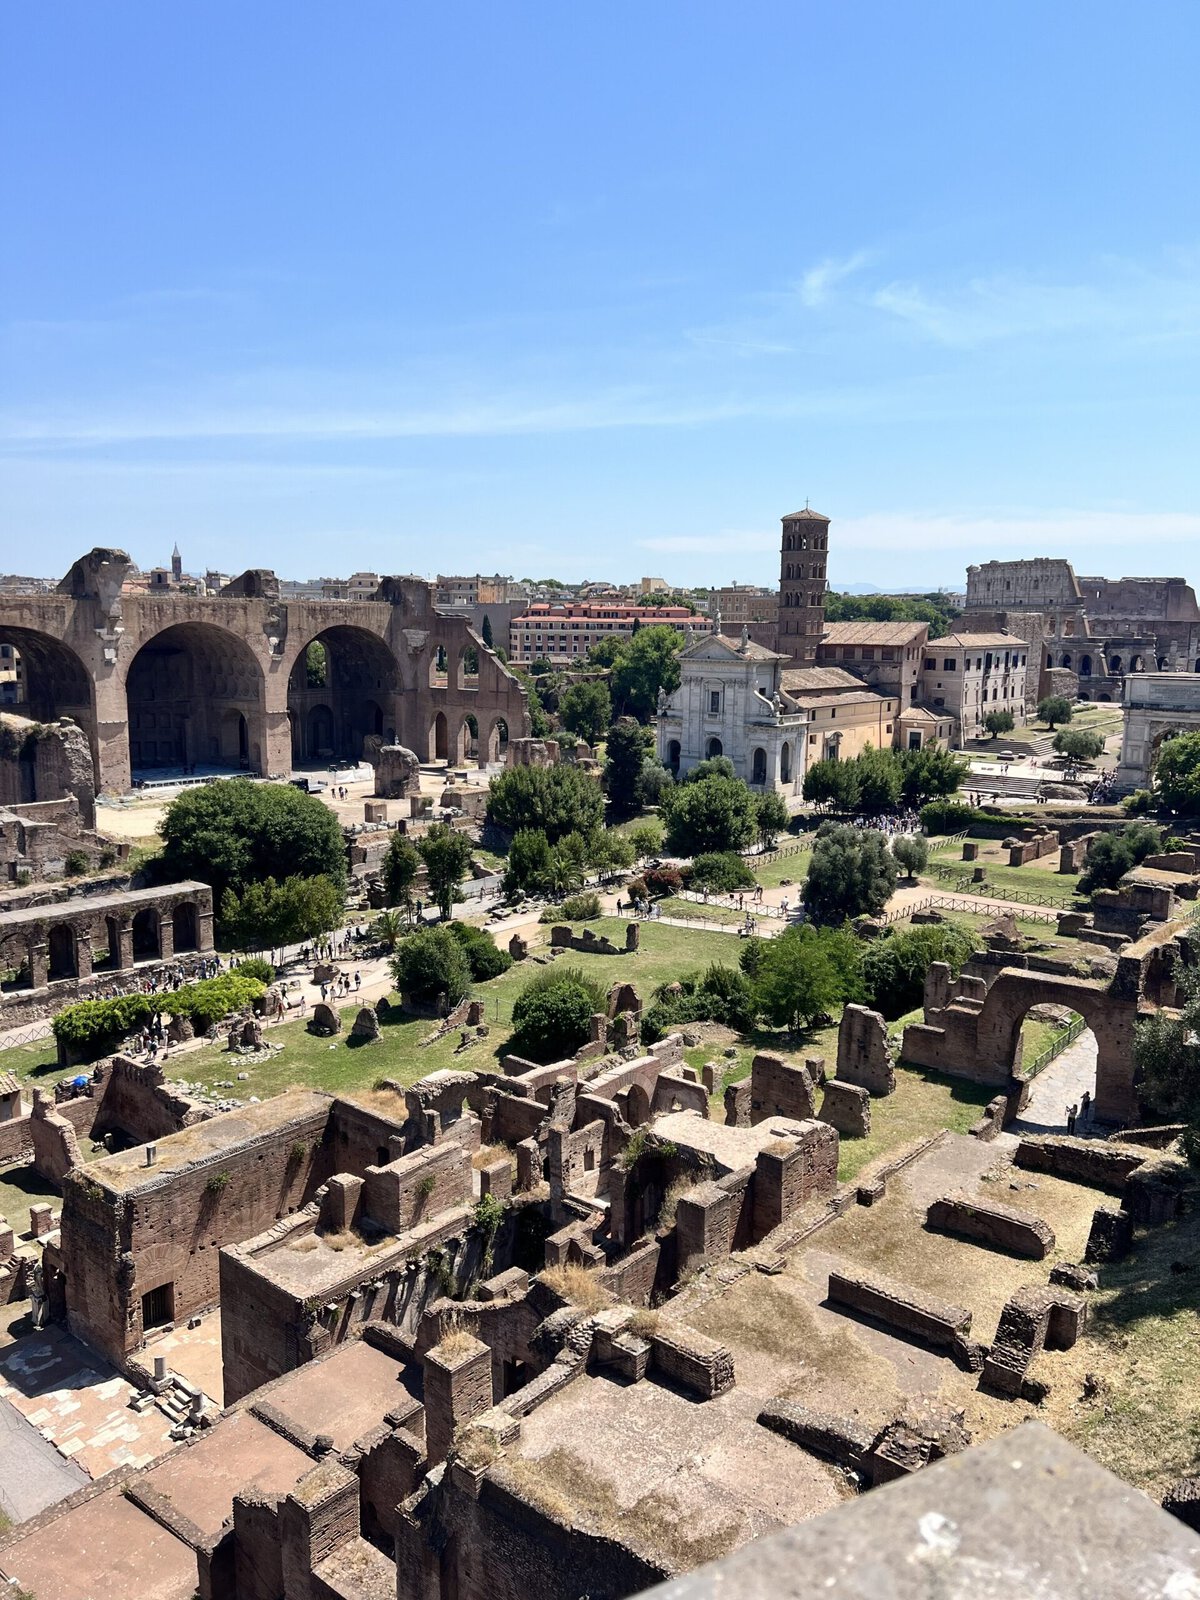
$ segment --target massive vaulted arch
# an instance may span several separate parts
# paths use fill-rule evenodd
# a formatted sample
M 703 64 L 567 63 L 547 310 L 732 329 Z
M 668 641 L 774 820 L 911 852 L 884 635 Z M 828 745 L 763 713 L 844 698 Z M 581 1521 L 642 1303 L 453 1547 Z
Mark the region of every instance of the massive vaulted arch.
M 319 633 L 298 655 L 288 682 L 288 708 L 292 726 L 293 760 L 299 763 L 339 760 L 358 761 L 363 758 L 364 740 L 372 734 L 393 743 L 397 724 L 396 697 L 402 688 L 400 668 L 390 647 L 375 634 L 359 627 L 338 625 Z
M 262 772 L 265 755 L 264 681 L 262 671 L 249 646 L 235 634 L 210 623 L 188 622 L 166 628 L 150 638 L 136 653 L 126 675 L 130 765 L 133 774 L 185 768 Z
M 71 647 L 50 635 L 33 629 L 3 624 L 0 628 L 0 644 L 10 645 L 16 653 L 17 695 L 4 708 L 39 722 L 49 722 L 68 716 L 83 728 L 95 763 L 96 751 L 96 726 L 95 703 L 92 681 L 81 660 Z

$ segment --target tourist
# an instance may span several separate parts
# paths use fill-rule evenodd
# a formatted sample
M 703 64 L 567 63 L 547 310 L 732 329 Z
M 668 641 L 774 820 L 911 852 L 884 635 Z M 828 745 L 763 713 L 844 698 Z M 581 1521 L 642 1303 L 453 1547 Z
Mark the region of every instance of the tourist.
M 1077 1105 L 1073 1104 L 1067 1108 L 1067 1114 L 1066 1123 L 1068 1135 L 1073 1135 L 1075 1132 L 1078 1109 Z
M 1092 1101 L 1090 1091 L 1083 1091 L 1079 1105 L 1079 1110 L 1080 1120 L 1085 1123 L 1089 1120 L 1091 1111 Z

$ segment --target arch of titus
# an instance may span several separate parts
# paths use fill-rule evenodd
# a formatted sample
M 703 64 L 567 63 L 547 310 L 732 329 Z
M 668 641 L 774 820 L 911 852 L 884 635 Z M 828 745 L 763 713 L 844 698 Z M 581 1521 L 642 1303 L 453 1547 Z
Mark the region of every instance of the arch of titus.
M 275 574 L 258 568 L 245 572 L 212 597 L 122 590 L 134 566 L 120 550 L 96 548 L 79 560 L 51 594 L 0 596 L 0 642 L 16 647 L 22 662 L 24 701 L 16 709 L 41 722 L 69 716 L 85 730 L 100 791 L 126 791 L 134 775 L 183 766 L 241 769 L 264 776 L 284 776 L 299 762 L 362 759 L 368 741 L 406 745 L 423 760 L 498 760 L 510 740 L 529 736 L 528 708 L 518 682 L 462 619 L 436 610 L 433 585 L 414 577 L 384 577 L 371 600 L 283 601 Z

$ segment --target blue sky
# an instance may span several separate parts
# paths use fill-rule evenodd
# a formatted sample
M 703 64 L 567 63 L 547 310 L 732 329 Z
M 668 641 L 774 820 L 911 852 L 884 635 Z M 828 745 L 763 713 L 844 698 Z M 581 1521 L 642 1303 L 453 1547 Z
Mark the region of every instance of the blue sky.
M 289 577 L 372 569 L 774 582 L 779 517 L 808 500 L 832 518 L 831 580 L 902 588 L 960 582 L 969 559 L 1062 553 L 1085 572 L 1182 574 L 1199 582 L 1200 99 L 1195 86 L 1200 7 L 1189 3 L 754 3 L 463 4 L 57 1 L 4 8 L 0 24 L 0 569 L 59 574 L 91 544 L 119 544 L 145 566 L 164 560 L 177 538 L 189 567 L 269 565 Z

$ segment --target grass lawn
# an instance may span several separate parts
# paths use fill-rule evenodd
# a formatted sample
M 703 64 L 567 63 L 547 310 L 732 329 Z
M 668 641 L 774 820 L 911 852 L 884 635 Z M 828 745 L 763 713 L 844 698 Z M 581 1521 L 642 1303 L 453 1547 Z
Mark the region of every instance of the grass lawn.
M 663 915 L 711 922 L 724 925 L 737 926 L 744 922 L 746 913 L 737 909 L 675 896 L 667 896 L 660 903 Z
M 806 845 L 798 852 L 778 856 L 759 865 L 750 857 L 748 862 L 758 883 L 765 888 L 781 886 L 785 879 L 794 884 L 800 884 L 806 879 L 812 849 Z
M 284 1047 L 269 1061 L 250 1067 L 224 1051 L 221 1040 L 167 1060 L 168 1075 L 207 1085 L 233 1080 L 237 1098 L 269 1097 L 295 1084 L 340 1092 L 368 1089 L 381 1077 L 409 1084 L 437 1069 L 458 1065 L 468 1069 L 493 1065 L 497 1048 L 510 1034 L 513 1002 L 539 967 L 520 962 L 498 978 L 476 987 L 475 993 L 484 1003 L 490 1036 L 457 1057 L 458 1029 L 424 1049 L 420 1042 L 435 1030 L 432 1020 L 404 1018 L 384 1025 L 379 1043 L 351 1048 L 346 1039 L 359 1005 L 342 1005 L 343 1033 L 334 1041 L 309 1035 L 303 1022 L 289 1022 L 267 1029 L 268 1042 Z M 637 955 L 599 956 L 570 953 L 558 959 L 564 965 L 576 966 L 608 987 L 619 981 L 632 981 L 647 1004 L 654 987 L 715 963 L 734 964 L 736 943 L 725 934 L 642 924 Z M 51 1083 L 68 1070 L 55 1067 L 53 1039 L 0 1052 L 0 1071 L 10 1070 L 43 1086 Z M 623 948 L 626 923 L 609 917 L 586 924 Z M 239 1069 L 251 1074 L 245 1082 L 236 1082 Z M 542 945 L 548 942 L 548 929 L 539 930 Z
M 30 1207 L 47 1200 L 57 1211 L 61 1204 L 61 1195 L 58 1190 L 37 1175 L 32 1165 L 11 1167 L 0 1172 L 0 1216 L 20 1235 L 28 1234 L 30 1226 Z

